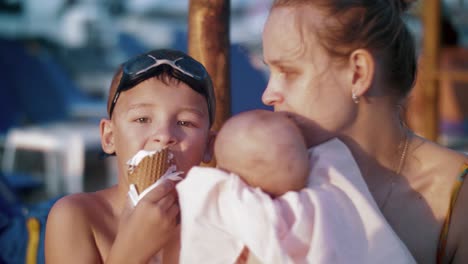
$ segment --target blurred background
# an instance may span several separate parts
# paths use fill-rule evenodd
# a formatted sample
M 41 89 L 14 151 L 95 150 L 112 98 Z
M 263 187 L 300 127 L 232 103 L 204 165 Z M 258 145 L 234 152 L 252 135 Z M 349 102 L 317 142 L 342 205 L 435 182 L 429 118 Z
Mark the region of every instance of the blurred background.
M 187 51 L 188 0 L 174 1 L 134 0 L 130 1 L 116 0 L 0 0 L 0 88 L 2 93 L 0 107 L 1 164 L 3 176 L 25 201 L 32 202 L 68 193 L 99 190 L 116 182 L 112 158 L 99 159 L 100 143 L 98 126 L 100 118 L 106 117 L 106 98 L 111 79 L 118 65 L 132 56 L 157 48 L 174 48 Z M 230 111 L 234 114 L 248 109 L 266 108 L 261 102 L 261 94 L 266 85 L 267 73 L 261 60 L 261 31 L 271 0 L 254 1 L 232 0 L 231 5 L 231 91 L 232 105 Z
M 117 66 L 131 56 L 156 48 L 174 48 L 187 51 L 188 0 L 167 1 L 163 0 L 0 0 L 0 209 L 4 211 L 12 204 L 19 204 L 23 214 L 30 214 L 37 204 L 46 203 L 47 209 L 57 197 L 65 194 L 102 189 L 116 183 L 114 159 L 100 157 L 99 119 L 106 116 L 106 97 L 111 78 Z M 418 51 L 421 55 L 421 73 L 410 99 L 406 114 L 408 125 L 418 133 L 459 151 L 468 151 L 468 15 L 468 0 L 424 0 L 416 3 L 404 18 L 416 38 Z M 261 49 L 261 31 L 272 0 L 231 0 L 230 28 L 231 110 L 232 114 L 255 108 L 266 108 L 261 102 L 261 95 L 267 83 L 268 72 L 262 62 Z M 0 213 L 0 233 L 6 221 Z
M 97 190 L 115 183 L 112 158 L 105 159 L 99 158 L 100 148 L 98 125 L 99 119 L 106 116 L 105 102 L 108 88 L 114 71 L 119 64 L 132 56 L 151 49 L 167 47 L 187 51 L 188 0 L 175 1 L 135 0 L 131 1 L 117 0 L 0 0 L 0 132 L 0 158 L 3 177 L 27 201 L 36 201 L 67 193 Z M 418 82 L 410 99 L 407 115 L 409 125 L 418 132 L 424 133 L 426 120 L 420 116 L 434 107 L 437 114 L 437 139 L 439 143 L 461 150 L 468 148 L 468 17 L 464 15 L 468 10 L 468 0 L 445 0 L 440 3 L 438 45 L 437 50 L 439 75 L 449 72 L 460 73 L 454 77 L 437 77 L 437 105 L 428 105 L 424 98 L 424 90 L 428 86 L 426 73 L 422 73 L 426 78 Z M 231 0 L 230 28 L 231 52 L 231 110 L 233 114 L 249 109 L 264 108 L 260 98 L 269 75 L 261 60 L 261 31 L 272 0 Z M 428 16 L 424 1 L 418 1 L 405 18 L 416 39 L 419 52 L 423 54 L 424 35 L 436 29 L 425 27 L 424 16 Z

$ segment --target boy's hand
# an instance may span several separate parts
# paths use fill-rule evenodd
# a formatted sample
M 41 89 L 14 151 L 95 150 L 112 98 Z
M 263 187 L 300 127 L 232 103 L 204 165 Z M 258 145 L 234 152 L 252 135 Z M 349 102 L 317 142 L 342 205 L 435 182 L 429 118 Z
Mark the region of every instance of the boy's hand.
M 117 260 L 125 262 L 131 261 L 132 263 L 147 262 L 168 242 L 176 229 L 178 225 L 178 218 L 180 210 L 178 205 L 174 182 L 170 180 L 164 180 L 164 182 L 145 195 L 139 202 L 135 208 L 133 208 L 129 199 L 127 202 L 127 206 L 123 209 L 118 229 L 118 233 L 110 254 L 109 259 Z

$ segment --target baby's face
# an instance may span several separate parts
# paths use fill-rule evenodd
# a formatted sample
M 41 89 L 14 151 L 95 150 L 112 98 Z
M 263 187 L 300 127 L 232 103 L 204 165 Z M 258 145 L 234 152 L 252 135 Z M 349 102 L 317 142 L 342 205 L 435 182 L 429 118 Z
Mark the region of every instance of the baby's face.
M 182 82 L 169 81 L 168 85 L 154 77 L 142 82 L 135 87 L 122 93 L 115 107 L 111 123 L 113 143 L 121 171 L 125 171 L 127 161 L 141 149 L 152 150 L 168 147 L 174 155 L 174 160 L 179 170 L 186 172 L 193 166 L 199 164 L 208 153 L 208 145 L 212 135 L 209 129 L 209 116 L 206 102 L 203 96 L 197 93 Z

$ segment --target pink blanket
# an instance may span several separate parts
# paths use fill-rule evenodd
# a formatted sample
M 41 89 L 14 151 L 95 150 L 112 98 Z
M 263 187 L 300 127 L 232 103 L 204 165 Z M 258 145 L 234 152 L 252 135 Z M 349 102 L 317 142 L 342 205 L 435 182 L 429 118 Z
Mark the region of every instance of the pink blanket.
M 273 199 L 259 189 L 248 186 L 237 176 L 212 168 L 194 167 L 183 181 L 177 185 L 182 215 L 182 230 L 180 263 L 234 263 L 244 246 L 263 263 L 416 263 L 410 253 L 388 224 L 378 209 L 350 152 L 344 144 L 337 139 L 333 139 L 309 150 L 311 165 L 308 187 L 298 192 L 289 192 L 280 197 Z

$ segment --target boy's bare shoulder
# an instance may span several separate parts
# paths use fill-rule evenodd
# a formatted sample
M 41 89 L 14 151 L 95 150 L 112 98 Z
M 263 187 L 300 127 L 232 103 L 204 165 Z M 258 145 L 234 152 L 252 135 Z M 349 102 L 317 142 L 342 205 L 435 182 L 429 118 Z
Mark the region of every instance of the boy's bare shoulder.
M 63 197 L 54 204 L 48 216 L 47 223 L 47 229 L 53 229 L 57 230 L 66 229 L 73 226 L 74 230 L 86 231 L 86 229 L 90 230 L 92 225 L 93 213 L 97 214 L 100 212 L 97 207 L 101 204 L 100 197 L 93 193 L 80 193 L 78 194 L 74 194 Z
M 100 213 L 95 210 L 101 207 L 104 207 L 105 202 L 102 196 L 95 193 L 76 193 L 78 194 L 73 194 L 63 197 L 56 202 L 52 208 L 51 214 L 70 215 L 80 218 L 83 217 L 87 217 L 91 213 Z
M 111 207 L 106 196 L 101 193 L 81 193 L 66 196 L 58 200 L 52 208 L 48 216 L 46 226 L 46 257 L 47 263 L 64 263 L 63 261 L 67 259 L 74 258 L 87 260 L 81 263 L 96 263 L 100 258 L 101 254 L 99 249 L 98 240 L 101 232 L 99 230 L 103 225 L 112 215 Z
M 89 228 L 106 220 L 114 217 L 112 206 L 112 201 L 114 197 L 114 191 L 112 188 L 101 191 L 89 193 L 78 193 L 65 196 L 58 200 L 53 206 L 49 214 L 48 221 L 54 221 L 54 217 L 60 219 L 61 225 L 66 224 L 72 224 L 74 229 L 77 227 L 85 228 Z

